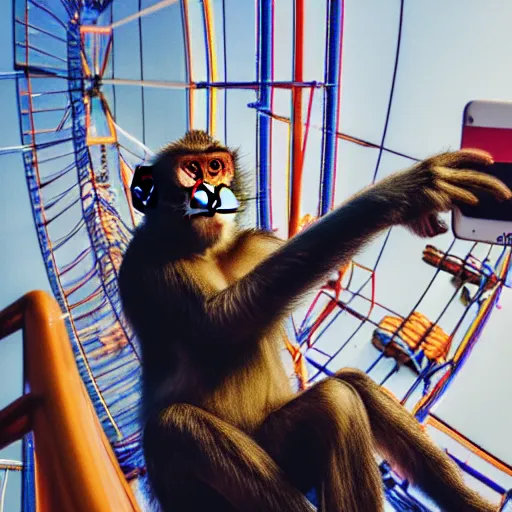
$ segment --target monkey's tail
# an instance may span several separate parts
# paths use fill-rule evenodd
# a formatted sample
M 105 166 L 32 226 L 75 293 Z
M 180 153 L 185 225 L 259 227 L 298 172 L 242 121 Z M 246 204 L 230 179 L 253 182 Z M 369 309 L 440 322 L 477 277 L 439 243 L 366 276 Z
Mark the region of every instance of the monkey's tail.
M 491 504 L 466 485 L 458 467 L 443 450 L 439 448 L 420 426 L 417 421 L 402 405 L 382 391 L 378 385 L 367 375 L 359 370 L 343 369 L 335 376 L 350 385 L 357 391 L 366 407 L 372 431 L 379 451 L 401 475 L 420 488 L 444 510 L 448 512 L 490 512 L 498 510 L 498 506 Z

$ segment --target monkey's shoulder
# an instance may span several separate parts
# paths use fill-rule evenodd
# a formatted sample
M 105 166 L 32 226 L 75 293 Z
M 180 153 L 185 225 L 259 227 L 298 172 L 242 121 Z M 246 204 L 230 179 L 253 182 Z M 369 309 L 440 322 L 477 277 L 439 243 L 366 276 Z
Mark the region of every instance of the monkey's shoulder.
M 167 244 L 159 244 L 152 233 L 140 229 L 136 233 L 125 252 L 119 273 L 119 285 L 122 296 L 136 295 L 143 300 L 148 297 L 162 295 L 168 296 L 174 293 L 178 295 L 186 290 L 190 292 L 192 282 L 184 265 L 180 251 Z
M 241 231 L 227 253 L 220 258 L 221 265 L 228 274 L 236 279 L 241 278 L 282 246 L 284 242 L 271 232 L 254 229 Z
M 147 295 L 154 295 L 158 289 L 165 287 L 165 295 L 169 298 L 173 296 L 185 296 L 195 295 L 196 300 L 200 300 L 226 288 L 231 284 L 250 272 L 257 265 L 282 246 L 283 241 L 276 237 L 273 233 L 255 229 L 243 230 L 238 233 L 226 251 L 213 257 L 182 255 L 179 242 L 171 247 L 163 244 L 155 243 L 154 235 L 143 228 L 137 231 L 125 253 L 121 267 L 119 278 L 122 296 L 124 287 L 131 292 L 137 291 L 139 299 Z
M 278 249 L 283 245 L 284 241 L 276 236 L 273 232 L 259 229 L 247 229 L 239 232 L 236 240 L 235 247 L 242 249 L 250 249 L 259 251 L 263 251 L 268 254 Z
M 149 225 L 144 224 L 138 227 L 124 254 L 122 264 L 125 268 L 138 266 L 141 269 L 147 268 L 154 265 L 164 265 L 170 262 L 176 262 L 183 258 L 184 254 L 183 244 L 178 237 L 173 238 Z
M 250 272 L 262 261 L 268 257 L 282 245 L 282 241 L 272 233 L 254 229 L 241 231 L 237 234 L 227 250 L 220 253 L 215 252 L 211 255 L 207 254 L 175 261 L 173 265 L 174 269 L 179 269 L 179 273 L 188 279 L 205 298 L 221 291 L 240 279 Z

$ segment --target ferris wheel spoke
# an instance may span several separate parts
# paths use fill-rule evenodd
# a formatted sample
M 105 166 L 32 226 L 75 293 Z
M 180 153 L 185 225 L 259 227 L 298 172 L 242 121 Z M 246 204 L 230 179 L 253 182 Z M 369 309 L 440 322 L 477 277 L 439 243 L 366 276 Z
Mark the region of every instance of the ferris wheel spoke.
M 117 28 L 130 22 L 154 13 L 164 8 L 179 2 L 179 0 L 162 0 L 149 7 L 143 9 L 138 12 L 128 16 L 111 24 L 109 28 L 113 29 Z

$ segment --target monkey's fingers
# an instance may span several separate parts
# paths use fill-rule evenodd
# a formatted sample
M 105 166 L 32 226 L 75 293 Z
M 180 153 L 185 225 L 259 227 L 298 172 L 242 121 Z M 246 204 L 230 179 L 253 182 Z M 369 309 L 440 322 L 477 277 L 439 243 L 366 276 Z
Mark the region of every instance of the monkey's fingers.
M 436 184 L 439 189 L 450 197 L 452 204 L 455 202 L 460 202 L 475 206 L 479 203 L 478 197 L 471 192 L 460 187 L 458 187 L 447 182 L 442 180 L 438 180 Z
M 426 223 L 428 224 L 430 236 L 432 237 L 441 234 L 448 232 L 448 227 L 446 223 L 436 214 L 430 214 L 426 219 Z
M 409 229 L 419 236 L 423 238 L 431 238 L 444 233 L 448 231 L 448 227 L 444 221 L 436 214 L 430 214 L 410 223 L 408 226 Z
M 491 155 L 484 151 L 477 149 L 464 149 L 457 151 L 444 153 L 432 158 L 432 162 L 434 165 L 447 167 L 452 169 L 459 168 L 471 168 L 491 165 L 494 161 Z
M 507 200 L 512 199 L 512 191 L 499 179 L 481 172 L 464 169 L 455 171 L 441 167 L 436 167 L 435 170 L 437 175 L 444 181 L 459 187 L 467 187 L 479 191 L 490 193 L 500 200 Z

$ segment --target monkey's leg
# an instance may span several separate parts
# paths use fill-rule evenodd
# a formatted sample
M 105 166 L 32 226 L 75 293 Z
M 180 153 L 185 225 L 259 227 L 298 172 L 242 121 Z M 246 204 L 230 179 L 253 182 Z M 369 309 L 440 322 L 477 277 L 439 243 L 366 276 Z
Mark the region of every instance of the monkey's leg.
M 185 404 L 173 404 L 157 417 L 149 420 L 144 431 L 144 451 L 148 468 L 148 475 L 157 498 L 165 511 L 201 512 L 206 509 L 223 511 L 234 510 L 241 512 L 312 512 L 314 509 L 304 496 L 287 481 L 283 472 L 264 450 L 243 432 L 200 408 Z M 198 493 L 207 496 L 209 487 L 211 495 L 218 494 L 226 500 L 227 508 L 217 508 L 195 496 L 194 484 Z
M 348 385 L 334 379 L 329 379 L 317 384 L 269 415 L 255 435 L 256 440 L 281 466 L 289 478 L 303 493 L 315 487 L 322 495 L 322 512 L 383 512 L 383 487 L 375 455 L 373 438 L 364 405 L 355 391 Z
M 343 369 L 336 373 L 336 377 L 354 388 L 365 404 L 373 434 L 380 452 L 401 474 L 428 494 L 444 511 L 485 512 L 496 511 L 497 507 L 489 503 L 466 485 L 457 466 L 441 448 L 424 432 L 415 418 L 399 403 L 380 389 L 378 385 L 365 373 L 354 369 Z

